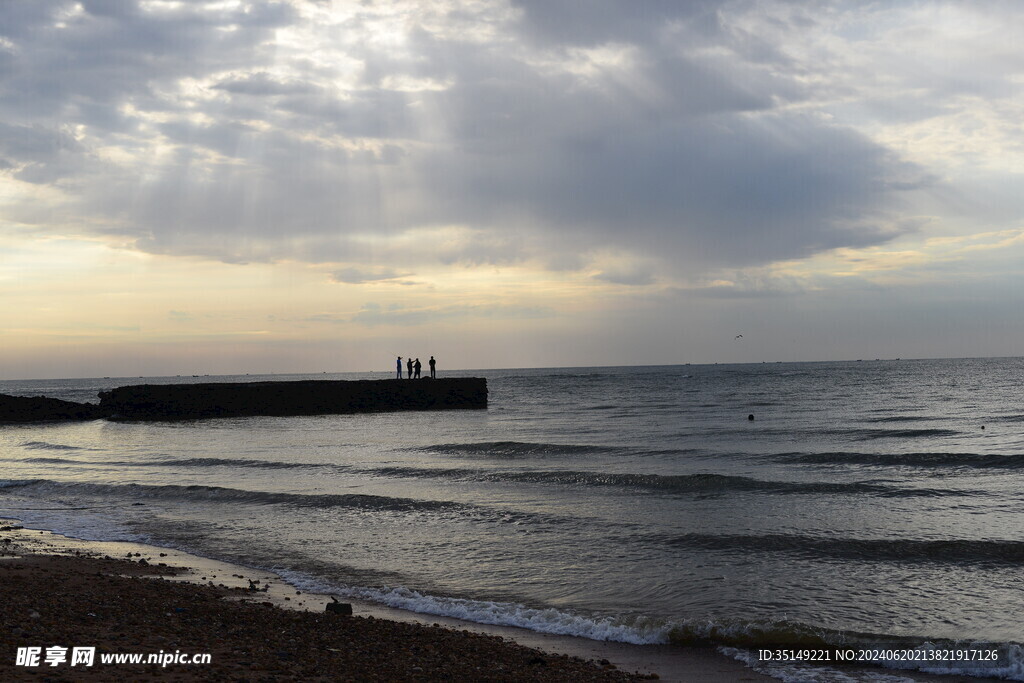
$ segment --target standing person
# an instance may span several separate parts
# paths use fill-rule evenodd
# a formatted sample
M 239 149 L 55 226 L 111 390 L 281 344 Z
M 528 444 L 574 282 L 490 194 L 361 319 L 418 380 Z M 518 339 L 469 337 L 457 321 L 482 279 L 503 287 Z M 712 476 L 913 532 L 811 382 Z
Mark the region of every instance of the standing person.
M 417 357 L 414 364 L 415 374 L 415 378 L 419 379 L 421 374 L 421 368 L 422 366 L 419 359 Z
M 436 366 L 436 362 L 433 356 L 431 356 L 428 362 L 429 367 L 430 371 L 430 375 L 431 379 L 436 379 L 436 372 L 435 370 Z
M 397 360 L 397 379 L 402 379 L 402 357 L 398 355 Z
M 407 374 L 409 379 L 413 379 L 413 373 L 414 365 L 412 357 L 407 357 Z

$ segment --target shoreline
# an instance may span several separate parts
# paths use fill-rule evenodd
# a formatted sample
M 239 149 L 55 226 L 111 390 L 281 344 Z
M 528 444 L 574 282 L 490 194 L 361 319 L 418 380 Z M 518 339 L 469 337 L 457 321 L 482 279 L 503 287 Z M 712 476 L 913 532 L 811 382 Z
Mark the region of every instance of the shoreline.
M 796 679 L 793 671 L 759 671 L 711 646 L 640 645 L 542 633 L 517 627 L 482 624 L 451 617 L 423 614 L 347 597 L 342 601 L 352 605 L 353 618 L 326 614 L 326 605 L 335 600 L 331 595 L 301 591 L 273 572 L 215 560 L 174 549 L 127 541 L 89 541 L 38 529 L 25 528 L 12 518 L 0 518 L 0 577 L 19 561 L 45 564 L 48 557 L 72 563 L 72 585 L 80 585 L 82 578 L 113 571 L 120 576 L 144 577 L 146 581 L 173 584 L 187 591 L 213 591 L 228 610 L 231 603 L 243 603 L 316 618 L 368 620 L 389 629 L 408 626 L 415 633 L 445 632 L 455 638 L 456 649 L 479 648 L 479 638 L 497 640 L 499 652 L 529 649 L 528 661 L 545 661 L 542 680 L 642 680 L 731 682 L 759 682 Z M 887 675 L 906 682 L 968 683 L 979 678 L 870 667 L 855 669 L 868 676 Z M 230 659 L 215 671 L 198 668 L 157 670 L 158 680 L 223 680 L 224 667 L 232 667 Z M 0 671 L 8 681 L 21 677 L 34 680 L 41 671 L 14 666 L 15 653 L 12 645 L 0 653 Z M 410 662 L 406 676 L 387 675 L 386 680 L 431 680 L 448 677 Z M 531 673 L 496 670 L 474 674 L 481 680 L 534 680 Z M 68 646 L 91 643 L 88 629 L 74 633 L 80 641 L 56 644 Z M 75 603 L 75 595 L 62 585 L 55 591 L 65 602 Z M 113 678 L 129 669 L 108 665 L 105 673 Z M 577 667 L 570 675 L 556 669 L 566 660 Z M 192 641 L 182 651 L 202 652 L 202 642 Z M 288 673 L 254 680 L 290 680 Z M 18 645 L 49 647 L 52 643 L 27 641 Z M 103 670 L 88 671 L 91 680 L 102 680 Z M 10 589 L 0 578 L 0 596 Z M 6 612 L 0 612 L 0 624 L 11 616 Z M 238 655 L 238 666 L 248 663 L 245 656 Z M 295 679 L 310 680 L 308 671 Z M 333 681 L 337 674 L 319 673 Z M 844 668 L 842 674 L 856 673 L 854 669 Z M 825 674 L 825 667 L 810 668 Z M 70 673 L 67 668 L 53 673 Z M 57 572 L 70 570 L 64 565 Z M 252 680 L 245 677 L 230 680 Z
M 62 558 L 89 575 L 99 575 L 94 563 L 115 563 L 122 573 L 147 574 L 152 581 L 220 591 L 224 601 L 266 604 L 287 612 L 302 612 L 322 618 L 331 596 L 300 591 L 274 573 L 213 560 L 177 550 L 131 542 L 85 541 L 44 530 L 23 528 L 16 521 L 0 518 L 0 571 L 9 570 L 18 560 L 35 562 L 42 558 Z M 615 680 L 615 673 L 623 680 L 659 679 L 669 681 L 775 681 L 711 647 L 679 647 L 663 645 L 637 645 L 539 633 L 515 627 L 485 625 L 448 617 L 421 614 L 345 597 L 352 606 L 354 616 L 379 623 L 402 625 L 428 633 L 438 626 L 460 639 L 482 638 L 501 639 L 510 649 L 520 646 L 540 651 L 545 659 L 585 660 L 595 675 L 612 674 L 595 680 Z M 0 671 L 9 679 L 12 674 L 33 677 L 42 671 L 14 666 L 14 650 L 2 653 Z M 509 678 L 494 670 L 481 680 L 530 680 L 516 675 Z M 68 647 L 88 644 L 90 633 L 80 632 L 80 642 L 55 643 Z M 432 680 L 429 674 L 425 679 L 410 666 L 408 679 Z M 158 672 L 170 676 L 182 675 L 181 666 L 176 670 L 172 667 Z M 107 675 L 114 676 L 129 669 L 107 666 Z M 48 647 L 54 643 L 25 640 L 24 645 Z M 203 668 L 190 668 L 187 675 L 204 677 Z M 187 651 L 202 652 L 202 643 L 187 644 Z M 60 596 L 64 602 L 75 603 L 75 593 Z M 54 673 L 69 674 L 69 668 L 53 669 Z M 476 647 L 478 642 L 467 640 L 464 647 Z M 62 594 L 63 585 L 52 590 L 56 594 Z M 0 595 L 9 588 L 0 582 Z M 103 674 L 99 669 L 88 672 L 93 676 Z M 556 673 L 547 669 L 546 678 Z

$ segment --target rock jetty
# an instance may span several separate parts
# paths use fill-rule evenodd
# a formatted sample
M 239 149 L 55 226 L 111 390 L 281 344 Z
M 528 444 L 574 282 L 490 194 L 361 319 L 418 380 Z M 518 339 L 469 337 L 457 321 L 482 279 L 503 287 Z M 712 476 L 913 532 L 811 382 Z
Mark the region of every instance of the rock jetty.
M 437 380 L 374 380 L 340 381 L 323 380 L 153 385 L 130 385 L 99 393 L 100 407 L 113 419 L 140 420 L 188 419 L 245 416 L 287 416 L 392 411 L 487 408 L 487 386 L 484 378 L 446 378 Z
M 125 386 L 99 393 L 100 405 L 66 401 L 50 398 L 0 395 L 0 424 L 51 421 L 110 419 L 137 420 L 170 420 L 249 416 L 287 416 L 419 410 L 468 409 L 486 409 L 488 398 L 486 380 L 482 378 L 446 378 L 435 380 L 369 380 L 347 381 L 318 380 L 235 383 L 210 383 Z

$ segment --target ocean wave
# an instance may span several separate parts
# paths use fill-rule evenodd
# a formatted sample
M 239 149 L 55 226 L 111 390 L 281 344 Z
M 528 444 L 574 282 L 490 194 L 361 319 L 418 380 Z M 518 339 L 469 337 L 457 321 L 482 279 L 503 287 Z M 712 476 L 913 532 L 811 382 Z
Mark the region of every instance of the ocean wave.
M 663 644 L 668 642 L 671 626 L 662 621 L 644 618 L 622 619 L 612 617 L 588 616 L 552 608 L 534 608 L 515 603 L 486 601 L 431 595 L 402 587 L 351 587 L 338 591 L 339 595 L 370 601 L 419 613 L 450 617 L 483 624 L 517 627 L 548 634 L 567 635 L 601 641 L 611 641 L 638 644 Z
M 467 505 L 448 501 L 437 501 L 359 494 L 305 494 L 258 491 L 214 486 L 186 485 L 103 484 L 58 482 L 49 480 L 30 480 L 15 485 L 35 487 L 47 494 L 105 496 L 137 500 L 177 500 L 189 502 L 204 502 L 238 504 L 277 505 L 290 505 L 298 507 L 327 508 L 339 507 L 381 511 L 447 511 L 473 508 Z
M 1019 680 L 1024 667 L 1024 658 L 1020 645 L 1012 643 L 973 643 L 935 640 L 921 637 L 894 637 L 827 629 L 785 620 L 720 622 L 712 620 L 673 622 L 641 616 L 623 617 L 579 614 L 554 608 L 534 608 L 515 603 L 474 600 L 430 595 L 403 587 L 348 587 L 337 594 L 424 614 L 450 617 L 483 624 L 519 627 L 537 632 L 633 644 L 714 645 L 737 657 L 737 648 L 804 647 L 830 647 L 901 650 L 997 649 L 999 653 L 998 662 L 979 665 L 955 664 L 942 668 L 933 663 L 920 662 L 914 665 L 898 661 L 878 662 L 892 669 L 915 669 L 936 673 L 994 676 Z M 805 677 L 816 668 L 812 667 L 801 677 L 788 677 L 787 680 L 815 680 Z
M 945 540 L 830 538 L 798 535 L 771 534 L 753 535 L 722 535 L 691 533 L 675 536 L 650 536 L 649 540 L 689 549 L 747 553 L 752 552 L 786 553 L 813 559 L 864 561 L 869 562 L 969 565 L 1020 566 L 1024 561 L 1024 541 L 951 539 Z
M 470 456 L 479 455 L 508 458 L 544 456 L 572 455 L 611 452 L 619 450 L 613 447 L 575 444 L 557 444 L 508 441 L 496 442 L 460 443 L 439 444 L 412 448 L 408 450 L 453 455 L 466 455 Z
M 884 636 L 846 631 L 831 630 L 821 627 L 784 619 L 748 621 L 736 619 L 719 621 L 711 620 L 689 620 L 674 625 L 667 634 L 669 643 L 683 646 L 708 645 L 743 647 L 758 647 L 781 646 L 808 648 L 847 645 L 855 643 L 878 642 Z M 918 641 L 909 638 L 902 644 L 906 646 Z
M 872 440 L 894 438 L 916 438 L 939 437 L 956 436 L 963 433 L 957 430 L 938 428 L 921 428 L 919 429 L 888 429 L 858 430 L 852 433 L 858 440 Z
M 20 462 L 38 464 L 83 464 L 82 461 L 73 460 L 64 458 L 48 457 L 37 457 L 33 458 L 24 458 L 17 461 Z
M 66 451 L 84 450 L 80 447 L 60 444 L 56 444 L 42 441 L 28 441 L 20 444 L 21 447 L 32 450 L 43 450 Z
M 559 470 L 517 472 L 445 468 L 386 467 L 358 472 L 392 477 L 460 479 L 459 480 L 604 487 L 613 487 L 661 493 L 698 494 L 710 494 L 734 492 L 762 492 L 782 494 L 866 494 L 887 497 L 926 497 L 975 495 L 979 492 L 962 490 L 900 488 L 871 482 L 802 482 L 768 481 L 739 476 L 708 473 L 681 475 L 667 475 L 628 473 L 611 473 Z
M 120 467 L 179 467 L 183 468 L 230 467 L 282 470 L 300 469 L 337 471 L 352 474 L 399 478 L 424 478 L 569 486 L 610 487 L 664 494 L 722 494 L 732 492 L 760 492 L 781 494 L 872 495 L 895 498 L 979 495 L 977 491 L 958 489 L 905 488 L 874 482 L 797 482 L 762 480 L 741 476 L 704 473 L 681 475 L 664 475 L 640 473 L 615 473 L 565 470 L 501 471 L 461 468 L 382 467 L 365 469 L 331 463 L 284 462 L 241 458 L 237 459 L 208 457 L 152 461 L 142 460 L 79 461 L 62 458 L 28 458 L 21 461 L 39 464 L 107 466 Z M 280 496 L 305 494 L 276 494 L 248 492 L 252 495 Z M 194 491 L 218 487 L 177 487 Z
M 980 468 L 1019 469 L 1024 468 L 1024 454 L 1007 455 L 989 454 L 928 452 L 894 454 L 890 453 L 827 452 L 825 453 L 789 453 L 777 454 L 777 458 L 793 462 L 812 464 L 852 464 L 902 467 L 906 466 L 928 468 L 946 467 L 955 468 Z
M 717 646 L 724 653 L 746 662 L 757 670 L 759 663 L 752 650 L 771 647 L 912 650 L 997 649 L 999 661 L 982 665 L 954 664 L 945 669 L 936 668 L 934 663 L 879 662 L 893 669 L 918 669 L 925 672 L 992 676 L 1020 680 L 1024 667 L 1024 650 L 1018 643 L 986 643 L 933 639 L 922 636 L 895 636 L 830 629 L 785 619 L 767 620 L 664 619 L 641 615 L 616 615 L 584 614 L 565 609 L 534 607 L 512 602 L 492 601 L 433 595 L 402 586 L 393 587 L 337 586 L 304 574 L 280 572 L 289 583 L 305 590 L 363 600 L 417 613 L 448 617 L 483 624 L 518 627 L 536 632 L 642 645 Z M 813 678 L 807 676 L 828 670 L 819 666 L 803 670 L 774 668 L 771 673 L 792 681 L 849 679 Z
M 34 479 L 22 480 L 4 479 L 0 479 L 0 489 L 15 488 L 29 486 L 36 484 L 44 480 Z
M 295 463 L 249 459 L 213 458 L 196 458 L 161 460 L 156 461 L 143 459 L 137 460 L 74 460 L 65 458 L 47 457 L 22 458 L 19 462 L 38 464 L 62 464 L 97 466 L 130 467 L 234 467 L 268 469 L 296 469 L 325 468 L 345 470 L 352 468 L 341 465 L 317 463 Z
M 349 469 L 349 467 L 327 463 L 304 463 L 272 461 L 250 459 L 208 458 L 199 458 L 177 459 L 140 463 L 134 463 L 148 466 L 171 467 L 212 467 L 221 466 L 266 469 L 306 469 L 324 467 L 334 469 Z
M 908 415 L 891 415 L 889 416 L 877 417 L 868 419 L 869 422 L 878 423 L 893 423 L 916 422 L 924 420 L 934 419 L 933 417 Z

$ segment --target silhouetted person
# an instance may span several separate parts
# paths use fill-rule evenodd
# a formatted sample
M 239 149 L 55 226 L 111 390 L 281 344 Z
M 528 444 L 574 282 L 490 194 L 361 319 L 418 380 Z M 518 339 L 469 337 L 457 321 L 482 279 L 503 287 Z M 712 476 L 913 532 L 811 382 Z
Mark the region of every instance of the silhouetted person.
M 411 379 L 413 378 L 413 373 L 414 365 L 413 360 L 410 356 L 407 360 L 407 368 L 408 378 Z
M 398 355 L 397 360 L 397 377 L 398 379 L 402 379 L 402 357 Z
M 415 360 L 414 367 L 415 372 L 414 377 L 419 379 L 421 374 L 421 368 L 422 366 L 418 358 Z
M 436 379 L 436 362 L 433 356 L 431 356 L 428 362 L 430 371 L 430 375 L 431 379 Z

